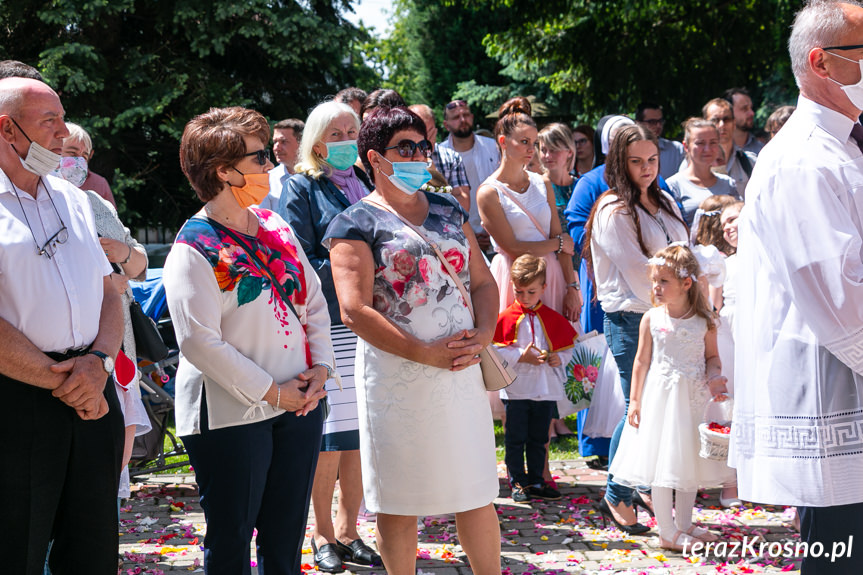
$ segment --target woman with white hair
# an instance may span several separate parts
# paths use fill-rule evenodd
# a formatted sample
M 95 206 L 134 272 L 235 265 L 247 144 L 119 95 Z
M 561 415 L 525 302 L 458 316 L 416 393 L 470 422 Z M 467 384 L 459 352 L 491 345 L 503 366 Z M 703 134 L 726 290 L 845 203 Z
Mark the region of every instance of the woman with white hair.
M 314 108 L 306 120 L 296 173 L 286 182 L 277 211 L 290 225 L 319 277 L 329 307 L 333 344 L 337 352 L 336 369 L 341 377 L 341 388 L 331 378 L 326 385 L 332 411 L 326 421 L 312 494 L 315 522 L 311 539 L 316 567 L 323 572 L 338 573 L 344 570 L 343 560 L 363 565 L 381 565 L 380 556 L 364 543 L 357 532 L 356 524 L 363 493 L 356 398 L 353 382 L 356 336 L 343 325 L 332 276 L 329 251 L 321 243 L 328 226 L 333 218 L 368 194 L 373 188 L 365 173 L 356 167 L 359 118 L 349 105 L 335 102 L 325 102 Z M 337 477 L 341 493 L 334 524 L 331 510 L 333 494 Z
M 54 175 L 61 177 L 83 190 L 92 190 L 100 197 L 106 200 L 116 209 L 116 202 L 107 180 L 103 177 L 91 171 L 88 164 L 93 156 L 93 147 L 91 137 L 81 126 L 70 122 L 65 123 L 70 134 L 63 142 L 61 162 Z

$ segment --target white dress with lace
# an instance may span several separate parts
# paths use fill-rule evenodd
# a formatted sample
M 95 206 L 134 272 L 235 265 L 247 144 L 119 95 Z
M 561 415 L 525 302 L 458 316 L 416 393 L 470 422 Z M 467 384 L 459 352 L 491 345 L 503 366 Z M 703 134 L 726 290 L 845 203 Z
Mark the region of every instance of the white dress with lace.
M 640 427 L 625 426 L 620 443 L 610 470 L 616 482 L 628 485 L 647 485 L 692 491 L 702 487 L 734 484 L 734 470 L 727 467 L 723 461 L 709 460 L 699 457 L 700 442 L 698 428 L 710 395 L 705 379 L 704 341 L 707 328 L 706 319 L 696 315 L 683 320 L 669 317 L 664 307 L 656 307 L 647 312 L 650 319 L 650 330 L 653 343 L 651 363 L 642 393 Z

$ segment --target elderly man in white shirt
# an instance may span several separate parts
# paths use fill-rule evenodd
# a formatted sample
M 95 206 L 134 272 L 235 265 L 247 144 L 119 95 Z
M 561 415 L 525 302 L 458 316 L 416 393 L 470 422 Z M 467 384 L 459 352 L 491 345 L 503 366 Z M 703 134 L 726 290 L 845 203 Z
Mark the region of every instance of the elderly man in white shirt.
M 859 542 L 851 558 L 852 538 L 863 539 L 863 257 L 863 154 L 861 150 L 863 127 L 856 121 L 863 109 L 863 7 L 859 4 L 822 1 L 811 2 L 797 14 L 789 44 L 793 70 L 801 93 L 797 108 L 781 132 L 763 149 L 748 187 L 747 202 L 739 222 L 738 306 L 735 318 L 736 403 L 729 463 L 738 469 L 740 498 L 752 501 L 798 506 L 801 514 L 801 538 L 817 551 L 817 542 L 825 547 L 827 557 L 804 557 L 802 574 L 859 574 L 863 556 Z
M 50 539 L 55 539 L 48 562 L 54 572 L 114 575 L 117 569 L 118 536 L 116 502 L 123 445 L 123 418 L 113 384 L 107 386 L 124 332 L 119 292 L 110 285 L 111 268 L 99 243 L 92 212 L 85 193 L 61 179 L 46 175 L 58 166 L 64 138 L 70 134 L 64 123 L 64 112 L 57 94 L 41 81 L 19 78 L 0 79 L 0 342 L 0 384 L 3 400 L 0 410 L 0 437 L 12 439 L 4 445 L 6 461 L 0 468 L 0 548 L 4 573 L 42 573 Z

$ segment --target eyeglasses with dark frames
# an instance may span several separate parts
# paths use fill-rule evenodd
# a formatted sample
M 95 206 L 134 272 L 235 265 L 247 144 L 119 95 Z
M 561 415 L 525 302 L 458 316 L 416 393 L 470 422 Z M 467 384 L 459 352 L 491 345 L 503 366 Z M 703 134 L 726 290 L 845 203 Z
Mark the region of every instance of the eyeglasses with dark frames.
M 61 228 L 43 244 L 41 248 L 38 249 L 38 255 L 42 256 L 43 255 L 50 259 L 52 259 L 56 251 L 57 246 L 65 243 L 68 239 L 68 232 L 67 227 L 63 224 Z
M 859 45 L 850 45 L 834 46 L 824 47 L 821 49 L 825 50 L 848 50 L 863 49 L 863 44 Z
M 659 118 L 661 119 L 652 119 L 642 120 L 641 123 L 651 126 L 657 126 L 664 125 L 664 118 Z
M 430 158 L 432 151 L 432 147 L 428 140 L 421 140 L 420 142 L 416 142 L 406 139 L 398 142 L 396 145 L 384 148 L 385 151 L 395 149 L 397 150 L 399 155 L 404 158 L 412 158 L 418 149 L 425 158 Z
M 259 165 L 265 166 L 268 161 L 271 161 L 271 153 L 269 148 L 265 148 L 252 152 L 244 154 L 243 157 L 256 156 L 256 160 Z
M 587 145 L 589 141 L 587 138 L 583 138 L 579 139 L 574 139 L 574 143 L 576 147 L 577 146 Z

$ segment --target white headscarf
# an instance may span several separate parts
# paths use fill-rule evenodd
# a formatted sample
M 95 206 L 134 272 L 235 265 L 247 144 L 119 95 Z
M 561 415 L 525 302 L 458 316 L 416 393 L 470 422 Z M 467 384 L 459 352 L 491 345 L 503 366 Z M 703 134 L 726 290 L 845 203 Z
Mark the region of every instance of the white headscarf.
M 603 155 L 607 155 L 609 150 L 611 137 L 618 128 L 636 123 L 628 117 L 624 116 L 611 116 L 603 125 L 600 138 L 602 151 Z

